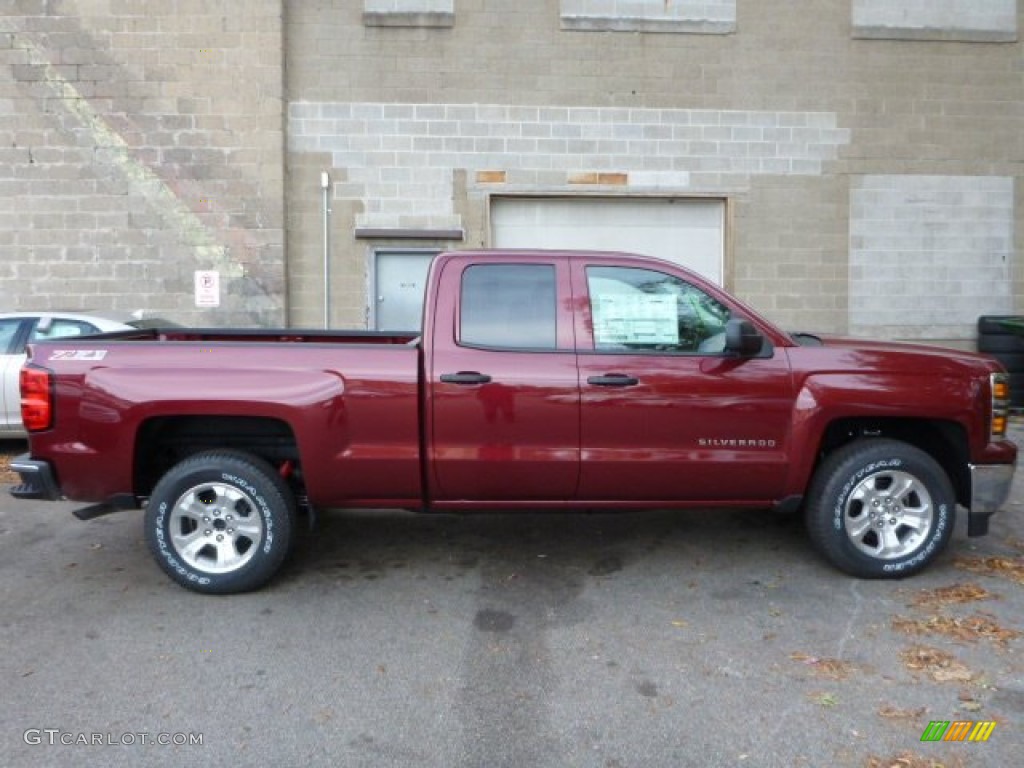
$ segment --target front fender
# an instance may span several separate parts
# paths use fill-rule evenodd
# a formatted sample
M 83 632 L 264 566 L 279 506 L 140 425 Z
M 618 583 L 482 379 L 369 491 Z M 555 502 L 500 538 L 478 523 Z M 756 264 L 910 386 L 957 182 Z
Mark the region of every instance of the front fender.
M 796 493 L 803 493 L 808 486 L 824 445 L 824 439 L 830 426 L 840 420 L 856 420 L 884 422 L 897 419 L 955 423 L 961 426 L 972 446 L 983 444 L 981 409 L 982 392 L 979 382 L 963 376 L 876 372 L 826 373 L 808 375 L 800 384 L 794 404 L 793 423 L 792 457 L 787 484 Z

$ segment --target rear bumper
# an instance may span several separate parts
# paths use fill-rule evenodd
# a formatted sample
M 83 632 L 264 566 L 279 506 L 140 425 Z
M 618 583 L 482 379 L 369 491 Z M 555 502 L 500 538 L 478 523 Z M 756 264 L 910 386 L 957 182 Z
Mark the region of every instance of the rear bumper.
M 61 500 L 63 496 L 48 462 L 32 460 L 29 454 L 24 454 L 17 457 L 10 462 L 10 468 L 19 474 L 21 483 L 12 487 L 10 491 L 11 495 L 20 499 L 51 500 Z
M 1016 467 L 1015 464 L 995 464 L 991 465 L 970 465 L 971 483 L 971 501 L 969 509 L 968 528 L 968 536 L 978 536 L 986 534 L 988 530 L 988 520 L 991 515 L 1001 509 L 1008 499 Z

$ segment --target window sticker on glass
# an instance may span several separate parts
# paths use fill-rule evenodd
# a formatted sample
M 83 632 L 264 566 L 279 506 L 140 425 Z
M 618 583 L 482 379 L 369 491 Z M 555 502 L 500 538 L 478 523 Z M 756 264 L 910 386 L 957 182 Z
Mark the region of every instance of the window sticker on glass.
M 676 297 L 672 295 L 633 293 L 606 293 L 595 297 L 592 304 L 595 342 L 600 345 L 613 344 L 678 344 L 679 339 Z

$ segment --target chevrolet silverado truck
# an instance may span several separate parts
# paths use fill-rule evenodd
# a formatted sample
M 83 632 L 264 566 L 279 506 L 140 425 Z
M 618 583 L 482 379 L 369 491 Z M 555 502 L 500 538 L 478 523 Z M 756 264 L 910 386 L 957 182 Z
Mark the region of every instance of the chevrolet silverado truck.
M 803 513 L 812 543 L 835 567 L 860 578 L 907 577 L 934 561 L 952 537 L 958 504 L 966 510 L 968 536 L 982 535 L 1009 494 L 1018 449 L 1007 439 L 1008 389 L 1006 373 L 994 360 L 960 351 L 785 333 L 708 281 L 671 263 L 627 254 L 541 251 L 462 251 L 438 255 L 428 277 L 421 333 L 181 329 L 136 331 L 34 344 L 20 377 L 22 416 L 30 435 L 30 452 L 11 462 L 22 481 L 10 491 L 21 499 L 68 499 L 91 504 L 74 513 L 83 520 L 121 509 L 144 509 L 144 536 L 159 566 L 177 583 L 201 593 L 228 593 L 256 589 L 277 573 L 291 547 L 299 513 L 328 508 L 400 508 L 439 512 L 769 507 Z

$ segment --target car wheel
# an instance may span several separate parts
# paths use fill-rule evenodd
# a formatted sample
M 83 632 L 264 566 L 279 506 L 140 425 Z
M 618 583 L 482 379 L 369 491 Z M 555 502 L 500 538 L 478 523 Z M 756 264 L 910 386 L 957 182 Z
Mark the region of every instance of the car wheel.
M 955 519 L 956 498 L 946 473 L 932 457 L 913 446 L 891 439 L 873 439 L 854 442 L 836 451 L 825 460 L 813 479 L 806 509 L 806 523 L 810 537 L 820 552 L 839 569 L 861 578 L 899 578 L 921 571 L 942 552 L 952 535 Z
M 160 567 L 180 585 L 198 592 L 224 594 L 253 590 L 265 584 L 280 568 L 289 552 L 296 511 L 293 495 L 273 468 L 263 460 L 245 453 L 228 451 L 212 451 L 196 454 L 174 466 L 157 483 L 146 507 L 145 532 L 147 542 Z

